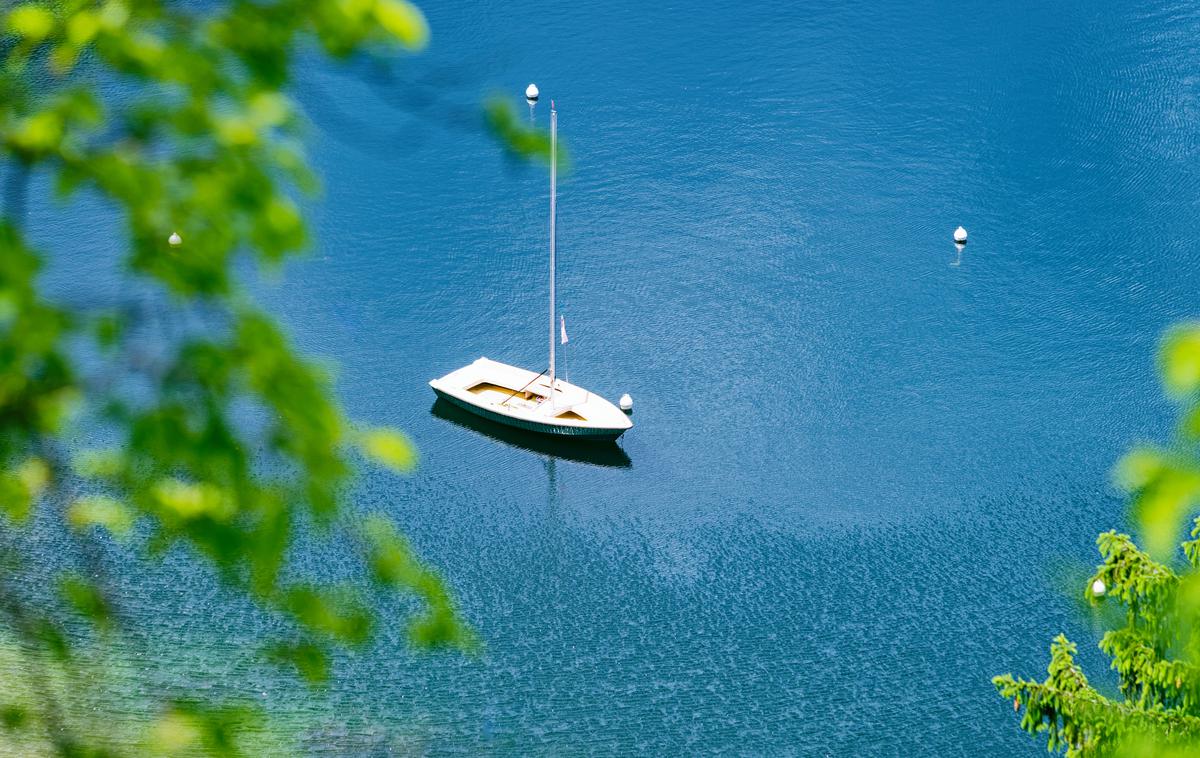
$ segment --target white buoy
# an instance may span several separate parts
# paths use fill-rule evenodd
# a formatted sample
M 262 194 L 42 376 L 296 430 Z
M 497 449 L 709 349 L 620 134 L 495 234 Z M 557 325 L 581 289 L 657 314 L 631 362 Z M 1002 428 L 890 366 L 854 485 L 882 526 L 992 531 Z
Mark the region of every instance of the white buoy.
M 173 247 L 179 247 L 182 243 L 182 239 L 180 235 L 176 232 L 172 232 L 168 239 L 168 243 Z
M 1107 588 L 1103 580 L 1098 578 L 1091 584 L 1091 590 L 1094 596 L 1099 597 L 1105 595 Z
M 964 227 L 960 226 L 954 231 L 954 241 L 959 244 L 966 244 L 968 236 L 967 230 Z
M 633 408 L 633 401 L 631 396 L 627 393 L 621 396 L 619 400 L 619 408 L 627 413 L 631 412 Z
M 537 102 L 540 95 L 539 90 L 535 83 L 530 83 L 526 89 L 525 94 L 527 101 L 531 104 Z

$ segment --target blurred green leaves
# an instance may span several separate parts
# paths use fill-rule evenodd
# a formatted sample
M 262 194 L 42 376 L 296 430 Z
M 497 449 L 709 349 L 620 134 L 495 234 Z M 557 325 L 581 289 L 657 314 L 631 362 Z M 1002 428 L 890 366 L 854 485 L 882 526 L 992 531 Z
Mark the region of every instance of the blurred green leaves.
M 14 7 L 9 13 L 7 19 L 7 28 L 19 37 L 26 41 L 36 43 L 46 38 L 54 28 L 54 17 L 50 10 L 38 4 L 24 4 Z
M 196 701 L 180 699 L 174 702 L 153 727 L 146 748 L 148 754 L 158 756 L 180 756 L 203 755 L 237 756 L 250 755 L 242 746 L 244 734 L 261 730 L 263 726 L 262 720 L 251 707 L 239 706 L 212 707 Z
M 16 730 L 21 728 L 27 723 L 29 716 L 28 711 L 23 707 L 15 705 L 5 705 L 0 708 L 0 727 L 8 731 Z
M 377 0 L 374 5 L 374 15 L 380 26 L 395 37 L 401 44 L 414 49 L 424 47 L 428 40 L 429 30 L 423 15 L 414 5 L 403 0 Z
M 361 447 L 366 454 L 377 462 L 398 472 L 407 472 L 416 465 L 416 451 L 411 442 L 403 434 L 391 429 L 380 428 L 364 432 L 359 439 Z
M 417 560 L 407 541 L 401 536 L 390 521 L 379 515 L 364 520 L 361 531 L 365 544 L 367 563 L 376 582 L 386 588 L 412 592 L 424 600 L 427 610 L 410 624 L 409 635 L 414 644 L 423 647 L 454 647 L 468 651 L 477 651 L 479 643 L 473 634 L 459 618 L 445 584 L 438 575 Z
M 49 470 L 45 462 L 38 458 L 31 457 L 12 468 L 0 473 L 0 509 L 13 521 L 17 523 L 24 522 L 28 517 L 36 500 L 48 483 Z
M 1180 404 L 1182 420 L 1171 443 L 1165 447 L 1141 445 L 1125 456 L 1115 469 L 1115 482 L 1133 496 L 1133 515 L 1149 552 L 1160 559 L 1166 557 L 1177 543 L 1180 535 L 1200 501 L 1200 457 L 1197 445 L 1200 440 L 1200 325 L 1189 324 L 1174 328 L 1164 338 L 1159 354 L 1158 362 L 1165 391 Z
M 502 147 L 512 155 L 523 160 L 533 159 L 550 164 L 551 142 L 549 133 L 524 124 L 509 100 L 501 97 L 492 97 L 485 104 L 485 120 L 489 129 L 496 137 Z M 569 168 L 568 154 L 560 138 L 558 146 L 558 166 L 560 171 Z
M 94 495 L 81 498 L 72 503 L 67 512 L 67 519 L 71 526 L 77 529 L 84 529 L 94 526 L 102 528 L 117 537 L 125 537 L 132 527 L 136 517 L 130 508 L 116 499 L 100 495 Z
M 325 588 L 308 585 L 298 585 L 285 590 L 282 596 L 283 606 L 304 626 L 312 631 L 324 634 L 351 645 L 359 645 L 366 641 L 371 631 L 373 621 L 371 612 L 349 588 Z
M 1127 455 L 1117 467 L 1117 480 L 1133 497 L 1133 514 L 1150 553 L 1161 558 L 1169 554 L 1176 544 L 1184 525 L 1200 499 L 1200 468 L 1187 456 L 1144 446 Z
M 11 4 L 0 12 L 0 143 L 8 161 L 0 235 L 0 507 L 6 528 L 20 528 L 39 514 L 67 524 L 69 537 L 90 556 L 89 541 L 118 538 L 150 558 L 181 549 L 212 565 L 227 589 L 249 598 L 283 627 L 282 640 L 266 641 L 267 658 L 318 684 L 329 676 L 332 649 L 367 645 L 379 627 L 379 593 L 402 595 L 413 601 L 408 635 L 416 646 L 474 649 L 477 642 L 460 618 L 445 583 L 383 516 L 361 517 L 344 502 L 360 457 L 402 473 L 416 466 L 416 448 L 398 431 L 351 422 L 337 402 L 327 372 L 298 354 L 272 318 L 257 309 L 237 277 L 247 261 L 274 266 L 309 243 L 301 202 L 317 185 L 302 153 L 301 113 L 286 92 L 297 52 L 316 46 L 337 57 L 418 50 L 428 43 L 429 30 L 423 14 L 406 0 L 286 0 L 168 3 L 158 0 L 68 0 Z M 60 197 L 84 191 L 116 210 L 122 220 L 124 264 L 138 288 L 165 296 L 157 315 L 169 335 L 147 348 L 146 315 L 127 309 L 70 309 L 43 298 L 36 279 L 46 252 L 31 249 L 20 229 L 27 177 L 48 176 Z M 67 664 L 76 640 L 64 612 L 119 636 L 123 617 L 95 564 L 69 571 L 44 589 L 40 607 L 0 589 L 0 624 L 30 649 Z M 256 728 L 254 709 L 172 699 L 137 753 L 239 755 L 241 735 Z M 374 591 L 304 575 L 287 561 L 297 535 L 350 537 Z M 0 714 L 6 730 L 34 722 L 49 751 L 75 756 L 107 743 L 51 724 L 70 688 L 53 688 Z M 546 156 L 547 138 L 490 104 L 488 120 L 517 155 Z
M 1167 334 L 1160 353 L 1160 363 L 1164 383 L 1168 391 L 1177 396 L 1186 398 L 1200 390 L 1200 325 L 1190 324 L 1177 327 Z
M 295 669 L 310 684 L 316 685 L 327 681 L 330 675 L 331 666 L 328 655 L 323 646 L 309 641 L 299 642 L 278 642 L 271 645 L 266 649 L 266 655 L 269 660 Z
M 62 594 L 67 601 L 80 615 L 101 627 L 107 627 L 112 620 L 112 611 L 107 601 L 98 587 L 92 582 L 77 574 L 68 574 L 62 578 L 60 586 Z

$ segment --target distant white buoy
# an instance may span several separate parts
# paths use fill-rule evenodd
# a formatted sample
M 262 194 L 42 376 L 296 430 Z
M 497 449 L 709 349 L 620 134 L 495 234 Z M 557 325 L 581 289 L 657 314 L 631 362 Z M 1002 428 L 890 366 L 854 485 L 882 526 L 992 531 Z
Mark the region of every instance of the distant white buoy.
M 176 232 L 172 232 L 168 239 L 168 243 L 173 247 L 179 247 L 182 243 L 182 239 L 180 235 Z
M 525 91 L 525 95 L 528 102 L 532 104 L 538 101 L 540 94 L 538 87 L 534 83 L 530 83 Z
M 627 413 L 631 412 L 633 408 L 633 398 L 627 393 L 621 396 L 619 400 L 619 408 Z
M 964 227 L 960 226 L 954 231 L 954 241 L 959 244 L 966 244 L 968 236 L 967 230 Z
M 1098 578 L 1092 583 L 1091 589 L 1094 596 L 1099 597 L 1105 595 L 1107 588 L 1103 580 Z

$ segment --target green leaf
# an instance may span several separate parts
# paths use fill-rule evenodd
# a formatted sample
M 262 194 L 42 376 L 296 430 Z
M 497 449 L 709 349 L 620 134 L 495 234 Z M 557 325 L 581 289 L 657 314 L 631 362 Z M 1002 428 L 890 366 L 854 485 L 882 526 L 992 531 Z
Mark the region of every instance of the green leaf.
M 98 318 L 94 325 L 94 333 L 99 346 L 106 349 L 112 348 L 121 339 L 126 327 L 124 320 L 117 316 L 109 314 Z
M 54 27 L 54 16 L 50 11 L 43 7 L 31 4 L 26 4 L 12 9 L 8 15 L 8 28 L 16 34 L 32 42 L 39 42 L 50 34 Z
M 418 8 L 405 0 L 377 0 L 374 7 L 374 14 L 377 21 L 383 28 L 405 46 L 414 49 L 419 49 L 426 45 L 429 35 L 429 30 L 424 16 Z
M 155 499 L 166 514 L 185 521 L 205 517 L 218 521 L 224 521 L 236 514 L 236 506 L 220 488 L 208 482 L 194 483 L 186 482 L 176 479 L 166 479 L 157 483 L 152 490 Z
M 509 101 L 500 97 L 493 97 L 486 103 L 484 111 L 486 125 L 507 151 L 522 159 L 536 159 L 549 164 L 551 151 L 551 142 L 549 134 L 523 124 Z M 561 139 L 558 145 L 558 163 L 560 172 L 567 168 L 567 154 Z
M 365 453 L 378 462 L 398 472 L 407 472 L 415 466 L 416 460 L 416 450 L 406 436 L 394 430 L 385 428 L 377 428 L 362 434 L 359 441 L 361 448 Z
M 331 666 L 328 655 L 323 648 L 312 642 L 287 643 L 281 642 L 267 647 L 266 654 L 268 659 L 277 663 L 294 667 L 309 684 L 319 684 L 328 680 L 330 674 Z
M 0 708 L 0 724 L 6 731 L 14 731 L 21 728 L 28 722 L 29 714 L 26 708 L 16 705 L 7 705 Z
M 110 606 L 98 587 L 78 574 L 67 574 L 61 581 L 60 587 L 64 597 L 73 608 L 82 615 L 97 625 L 103 627 L 108 625 L 112 618 Z
M 53 111 L 45 111 L 28 117 L 20 121 L 11 139 L 15 146 L 27 152 L 41 152 L 53 150 L 58 146 L 64 132 L 64 124 L 60 114 Z
M 125 466 L 125 459 L 121 450 L 111 449 L 82 451 L 76 454 L 72 461 L 72 469 L 81 476 L 92 478 L 112 478 L 118 476 Z
M 50 472 L 48 465 L 39 458 L 29 458 L 10 471 L 0 473 L 0 507 L 15 523 L 22 523 L 28 518 L 37 499 L 49 482 Z
M 1200 472 L 1179 466 L 1166 466 L 1153 479 L 1139 490 L 1134 501 L 1133 512 L 1138 521 L 1149 553 L 1156 557 L 1164 557 L 1173 550 L 1188 517 L 1200 499 Z
M 262 731 L 263 725 L 262 713 L 253 708 L 238 705 L 219 707 L 209 706 L 199 702 L 180 699 L 173 703 L 151 730 L 149 744 L 152 753 L 171 756 L 190 755 L 242 756 L 258 754 L 247 751 L 246 746 L 241 744 L 243 737 Z
M 389 520 L 381 516 L 372 516 L 363 522 L 362 533 L 366 543 L 368 562 L 376 581 L 384 585 L 414 593 L 426 603 L 426 612 L 409 624 L 409 638 L 415 646 L 428 648 L 453 647 L 466 651 L 474 651 L 479 647 L 476 637 L 470 629 L 464 625 L 455 609 L 444 582 L 438 575 L 421 564 L 406 541 Z
M 49 620 L 44 618 L 36 621 L 33 625 L 33 636 L 50 654 L 57 661 L 68 661 L 71 657 L 71 650 L 67 637 L 57 625 Z
M 177 709 L 173 709 L 158 719 L 150 733 L 150 746 L 153 752 L 164 755 L 179 755 L 199 744 L 203 736 L 202 725 L 195 715 Z
M 135 518 L 134 512 L 123 503 L 110 497 L 97 495 L 80 498 L 69 507 L 67 515 L 68 521 L 75 529 L 81 530 L 94 526 L 98 526 L 119 537 L 125 536 L 133 525 Z
M 335 591 L 325 588 L 303 585 L 299 585 L 289 589 L 284 596 L 284 607 L 301 623 L 312 631 L 324 633 L 346 643 L 356 645 L 365 642 L 370 633 L 372 621 L 371 613 L 347 591 Z
M 1135 492 L 1145 487 L 1155 480 L 1166 467 L 1164 454 L 1156 449 L 1148 447 L 1141 447 L 1135 449 L 1123 457 L 1117 465 L 1114 471 L 1114 477 L 1118 486 L 1127 491 Z
M 96 13 L 85 9 L 74 14 L 68 19 L 66 29 L 68 42 L 74 46 L 79 47 L 89 44 L 95 37 L 102 27 L 101 17 Z
M 383 584 L 404 589 L 414 589 L 422 574 L 422 568 L 407 542 L 397 531 L 394 525 L 383 516 L 372 516 L 364 522 L 362 529 L 368 548 L 368 561 L 375 579 Z
M 1164 341 L 1160 356 L 1160 360 L 1164 384 L 1171 393 L 1178 395 L 1184 395 L 1193 393 L 1200 389 L 1200 326 L 1190 325 L 1172 330 Z

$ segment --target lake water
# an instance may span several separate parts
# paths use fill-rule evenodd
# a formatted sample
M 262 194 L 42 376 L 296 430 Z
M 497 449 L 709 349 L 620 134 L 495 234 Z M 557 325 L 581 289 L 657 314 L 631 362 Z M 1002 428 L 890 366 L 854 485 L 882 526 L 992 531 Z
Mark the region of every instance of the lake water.
M 1134 440 L 1166 434 L 1172 413 L 1157 389 L 1152 353 L 1164 328 L 1199 312 L 1200 252 L 1194 233 L 1200 199 L 1200 12 L 1194 4 L 1094 2 L 584 3 L 425 4 L 434 34 L 430 50 L 391 69 L 305 62 L 295 92 L 310 114 L 311 157 L 325 180 L 312 214 L 315 250 L 262 292 L 304 350 L 337 363 L 339 392 L 352 416 L 402 427 L 419 445 L 422 463 L 413 477 L 373 474 L 360 482 L 356 506 L 390 513 L 448 578 L 487 648 L 478 659 L 406 651 L 401 616 L 367 655 L 341 660 L 332 690 L 309 700 L 252 667 L 234 667 L 229 686 L 264 693 L 284 711 L 334 709 L 333 723 L 307 742 L 313 752 L 574 754 L 1041 755 L 1044 744 L 1026 737 L 988 680 L 1001 672 L 1043 677 L 1051 638 L 1062 630 L 1079 642 L 1091 674 L 1103 681 L 1106 664 L 1064 578 L 1096 561 L 1095 534 L 1124 524 L 1124 504 L 1108 484 L 1111 465 Z M 562 456 L 487 435 L 435 412 L 428 380 L 483 356 L 540 370 L 546 353 L 547 172 L 506 158 L 482 128 L 477 104 L 497 92 L 526 111 L 519 93 L 533 80 L 544 95 L 531 117 L 544 127 L 554 97 L 572 168 L 559 182 L 560 303 L 571 339 L 565 361 L 571 379 L 610 398 L 633 394 L 636 425 L 613 456 Z M 172 613 L 161 639 L 210 617 L 212 606 L 162 584 L 153 604 Z M 334 549 L 300 556 L 304 567 L 332 575 L 344 569 Z M 233 610 L 221 620 L 235 637 L 259 623 Z M 962 223 L 972 239 L 960 253 L 950 235 Z M 199 658 L 223 657 L 225 640 L 195 651 Z

